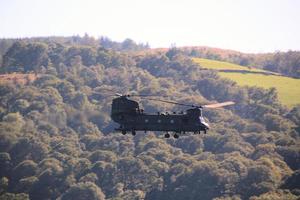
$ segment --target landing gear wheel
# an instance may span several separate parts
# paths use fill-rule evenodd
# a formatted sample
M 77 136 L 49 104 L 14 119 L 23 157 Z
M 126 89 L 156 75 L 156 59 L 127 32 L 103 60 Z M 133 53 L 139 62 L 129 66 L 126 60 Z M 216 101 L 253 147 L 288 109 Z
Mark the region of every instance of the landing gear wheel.
M 176 139 L 180 138 L 179 137 L 179 135 L 178 134 L 174 134 L 173 138 L 174 137 Z
M 132 130 L 132 135 L 135 136 L 136 135 L 136 131 L 134 130 Z
M 124 135 L 126 135 L 126 131 L 124 130 L 123 130 L 120 132 Z
M 170 138 L 170 134 L 168 133 L 167 133 L 163 136 L 166 138 Z

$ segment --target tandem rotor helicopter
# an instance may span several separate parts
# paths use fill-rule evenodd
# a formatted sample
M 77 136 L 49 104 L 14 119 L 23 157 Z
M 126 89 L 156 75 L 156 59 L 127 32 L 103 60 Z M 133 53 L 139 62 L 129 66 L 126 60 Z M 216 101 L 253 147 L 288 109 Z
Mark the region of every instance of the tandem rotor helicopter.
M 118 96 L 112 100 L 111 117 L 113 121 L 119 124 L 119 128 L 114 129 L 121 132 L 124 136 L 127 132 L 131 132 L 132 135 L 136 135 L 136 131 L 159 131 L 166 132 L 164 136 L 166 138 L 170 138 L 169 132 L 174 132 L 173 137 L 177 139 L 180 134 L 184 134 L 187 132 L 191 132 L 195 134 L 200 134 L 202 130 L 205 134 L 209 128 L 209 124 L 205 121 L 202 112 L 202 108 L 218 108 L 235 104 L 234 102 L 230 101 L 220 103 L 205 105 L 194 105 L 179 103 L 174 101 L 170 101 L 153 98 L 150 98 L 157 95 L 123 95 L 116 92 L 115 96 Z M 139 106 L 139 102 L 129 99 L 131 97 L 138 97 L 153 101 L 157 101 L 165 103 L 173 104 L 186 107 L 191 107 L 184 113 L 175 113 L 170 114 L 166 113 L 146 114 Z

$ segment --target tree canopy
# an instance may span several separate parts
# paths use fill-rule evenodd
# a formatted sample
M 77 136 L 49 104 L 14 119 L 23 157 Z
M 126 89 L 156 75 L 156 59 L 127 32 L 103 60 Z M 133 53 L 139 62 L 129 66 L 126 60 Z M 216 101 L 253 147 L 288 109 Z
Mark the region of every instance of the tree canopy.
M 24 84 L 12 83 L 0 83 L 0 199 L 100 199 L 131 199 L 202 199 L 206 200 L 237 199 L 299 199 L 300 142 L 299 133 L 300 110 L 298 105 L 290 110 L 278 103 L 275 89 L 266 90 L 259 88 L 241 87 L 230 81 L 222 78 L 212 71 L 203 71 L 181 50 L 173 48 L 166 52 L 136 53 L 149 47 L 140 45 L 129 39 L 119 44 L 103 37 L 98 41 L 86 35 L 85 37 L 59 38 L 40 38 L 19 40 L 0 46 L 3 55 L 1 73 L 21 72 L 38 74 L 38 79 L 31 83 Z M 211 124 L 211 130 L 205 135 L 188 135 L 177 138 L 164 139 L 159 132 L 138 133 L 135 137 L 114 132 L 115 125 L 110 118 L 111 92 L 134 93 L 170 96 L 166 99 L 191 104 L 205 104 L 211 101 L 235 101 L 237 105 L 224 109 L 204 110 L 204 115 Z M 181 111 L 183 108 L 176 105 L 164 104 L 144 99 L 137 99 L 147 112 L 170 111 Z

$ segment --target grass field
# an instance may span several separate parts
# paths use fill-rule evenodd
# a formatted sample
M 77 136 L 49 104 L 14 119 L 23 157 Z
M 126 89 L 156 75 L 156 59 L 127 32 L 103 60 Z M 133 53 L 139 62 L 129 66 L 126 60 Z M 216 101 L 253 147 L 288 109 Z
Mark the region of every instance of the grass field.
M 264 70 L 251 67 L 247 67 L 231 63 L 220 61 L 213 60 L 200 58 L 193 58 L 193 61 L 199 64 L 204 68 L 210 69 L 221 70 L 233 70 L 240 71 L 257 72 L 273 74 L 278 74 L 276 73 Z
M 210 69 L 219 70 L 219 76 L 230 79 L 236 82 L 242 86 L 255 86 L 265 88 L 269 88 L 273 87 L 277 89 L 279 99 L 282 103 L 290 108 L 297 104 L 300 104 L 300 79 L 296 79 L 283 76 L 273 75 L 266 75 L 267 71 L 253 68 L 249 69 L 245 67 L 234 64 L 223 62 L 205 59 L 194 58 L 193 60 L 199 64 L 202 68 Z M 237 72 L 232 72 L 233 69 Z M 250 73 L 245 73 L 246 70 Z M 241 71 L 240 73 L 237 71 Z M 228 70 L 228 72 L 225 71 Z

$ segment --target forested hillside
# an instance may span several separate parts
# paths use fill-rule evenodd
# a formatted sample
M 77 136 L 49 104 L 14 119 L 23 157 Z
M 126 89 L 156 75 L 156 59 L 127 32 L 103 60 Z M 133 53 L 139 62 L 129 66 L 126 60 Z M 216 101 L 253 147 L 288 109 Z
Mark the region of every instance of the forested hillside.
M 165 52 L 139 53 L 117 48 L 109 48 L 102 43 L 96 45 L 60 42 L 49 38 L 44 40 L 30 39 L 13 41 L 3 52 L 1 73 L 35 73 L 38 78 L 32 83 L 21 84 L 8 82 L 0 83 L 0 199 L 59 199 L 63 200 L 80 199 L 101 199 L 118 200 L 125 199 L 172 200 L 195 199 L 207 200 L 244 199 L 260 200 L 267 199 L 298 199 L 300 195 L 300 105 L 288 109 L 278 102 L 276 89 L 266 90 L 253 87 L 240 87 L 236 83 L 220 77 L 214 72 L 202 70 L 184 53 L 173 48 Z M 235 101 L 236 105 L 226 109 L 204 110 L 204 115 L 211 124 L 211 128 L 206 135 L 185 135 L 177 139 L 164 139 L 162 133 L 140 132 L 136 136 L 119 134 L 113 131 L 117 125 L 110 120 L 111 91 L 122 93 L 135 92 L 141 94 L 148 94 L 170 96 L 165 100 L 174 100 L 185 103 L 200 104 L 211 102 Z M 136 98 L 147 112 L 168 111 L 182 111 L 182 107 L 159 103 Z

